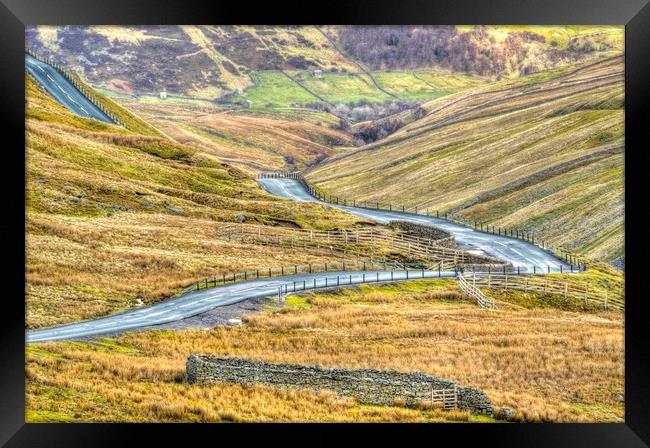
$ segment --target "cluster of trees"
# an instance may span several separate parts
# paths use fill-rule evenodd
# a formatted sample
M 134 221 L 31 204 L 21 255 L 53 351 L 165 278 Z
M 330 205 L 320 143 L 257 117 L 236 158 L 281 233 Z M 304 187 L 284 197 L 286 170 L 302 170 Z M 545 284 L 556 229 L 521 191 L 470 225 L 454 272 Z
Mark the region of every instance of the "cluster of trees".
M 387 118 L 387 119 L 363 125 L 352 129 L 350 133 L 353 135 L 353 141 L 356 146 L 360 146 L 366 144 L 382 139 L 393 133 L 405 125 L 405 123 L 401 120 L 397 118 Z
M 344 119 L 355 122 L 359 122 L 371 120 L 377 120 L 400 112 L 418 107 L 420 103 L 415 101 L 406 101 L 398 100 L 381 103 L 372 103 L 364 99 L 358 100 L 360 101 L 345 104 L 345 103 L 330 104 L 321 102 L 310 103 L 303 105 L 309 108 L 325 111 Z
M 373 142 L 384 138 L 393 133 L 408 123 L 423 117 L 427 112 L 419 106 L 410 109 L 408 114 L 391 115 L 386 118 L 361 124 L 351 129 L 350 133 L 354 138 L 354 144 L 359 146 Z
M 359 146 L 373 142 L 384 138 L 393 133 L 402 127 L 408 122 L 418 119 L 425 115 L 426 111 L 417 104 L 399 101 L 382 105 L 378 104 L 364 104 L 360 106 L 353 107 L 351 110 L 363 111 L 367 114 L 362 116 L 363 120 L 358 120 L 362 123 L 353 126 L 349 120 L 340 116 L 339 123 L 332 128 L 344 131 L 353 137 L 353 145 Z M 408 110 L 408 114 L 398 114 L 400 112 Z M 383 115 L 378 115 L 379 111 L 383 111 Z M 392 109 L 393 113 L 389 113 Z
M 420 118 L 426 113 L 420 106 L 420 102 L 399 100 L 382 103 L 372 103 L 364 99 L 349 104 L 339 103 L 334 105 L 322 102 L 302 104 L 306 107 L 331 113 L 339 118 L 338 124 L 331 126 L 335 129 L 344 131 L 353 137 L 354 145 L 359 146 L 379 140 L 386 137 L 405 125 L 407 121 Z M 354 127 L 353 123 L 362 123 Z M 409 111 L 406 115 L 399 113 Z
M 411 69 L 435 66 L 442 66 L 457 72 L 485 76 L 496 79 L 513 73 L 521 75 L 548 68 L 562 58 L 571 58 L 578 59 L 584 54 L 593 50 L 594 45 L 587 43 L 577 42 L 565 50 L 558 50 L 546 44 L 544 36 L 526 31 L 512 32 L 503 40 L 498 40 L 484 27 L 478 27 L 471 31 L 459 33 L 454 26 L 348 26 L 340 28 L 339 41 L 343 49 L 351 56 L 374 70 L 384 70 Z

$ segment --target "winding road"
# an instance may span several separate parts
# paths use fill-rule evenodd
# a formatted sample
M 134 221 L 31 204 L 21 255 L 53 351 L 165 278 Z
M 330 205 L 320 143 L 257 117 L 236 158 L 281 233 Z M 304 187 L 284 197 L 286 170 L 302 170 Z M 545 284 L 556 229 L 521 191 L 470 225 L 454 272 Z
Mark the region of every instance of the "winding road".
M 458 224 L 443 219 L 394 211 L 379 210 L 332 204 L 320 200 L 311 195 L 299 180 L 284 178 L 265 178 L 257 180 L 265 190 L 272 194 L 298 201 L 309 202 L 318 202 L 327 206 L 337 208 L 361 217 L 385 224 L 392 220 L 407 221 L 420 224 L 432 225 L 443 229 L 453 234 L 458 245 L 462 249 L 476 255 L 485 255 L 500 259 L 511 263 L 515 269 L 519 268 L 521 272 L 532 272 L 534 265 L 539 272 L 557 272 L 570 269 L 570 265 L 548 252 L 528 242 L 510 237 L 495 235 L 477 230 Z
M 152 305 L 101 318 L 56 327 L 27 331 L 26 338 L 27 343 L 81 338 L 122 332 L 128 330 L 171 322 L 203 313 L 219 306 L 229 305 L 244 300 L 270 296 L 277 296 L 281 287 L 288 293 L 312 289 L 365 283 L 399 281 L 408 279 L 447 277 L 453 277 L 455 272 L 441 272 L 429 270 L 420 271 L 388 270 L 378 271 L 337 271 L 281 276 L 264 279 L 240 282 L 223 286 L 196 291 Z
M 108 123 L 115 124 L 113 120 L 109 117 L 86 97 L 72 84 L 70 80 L 54 67 L 44 62 L 38 60 L 28 54 L 25 54 L 25 66 L 28 73 L 44 88 L 47 93 L 59 103 L 74 113 L 83 117 L 91 118 Z
M 83 338 L 116 333 L 143 327 L 158 325 L 194 316 L 220 306 L 229 305 L 244 300 L 277 295 L 281 287 L 288 292 L 363 283 L 397 281 L 416 278 L 453 277 L 455 272 L 387 270 L 374 271 L 348 271 L 309 273 L 246 281 L 191 292 L 151 305 L 96 319 L 49 328 L 27 331 L 26 342 L 37 342 Z M 440 219 L 403 213 L 327 204 L 311 196 L 300 181 L 283 178 L 258 180 L 265 190 L 273 194 L 298 201 L 318 202 L 382 223 L 397 220 L 407 221 L 438 226 L 452 233 L 460 247 L 473 253 L 492 256 L 512 263 L 515 268 L 519 267 L 522 272 L 531 272 L 533 264 L 540 270 L 557 271 L 568 268 L 567 264 L 533 244 L 503 236 L 498 236 L 482 232 Z

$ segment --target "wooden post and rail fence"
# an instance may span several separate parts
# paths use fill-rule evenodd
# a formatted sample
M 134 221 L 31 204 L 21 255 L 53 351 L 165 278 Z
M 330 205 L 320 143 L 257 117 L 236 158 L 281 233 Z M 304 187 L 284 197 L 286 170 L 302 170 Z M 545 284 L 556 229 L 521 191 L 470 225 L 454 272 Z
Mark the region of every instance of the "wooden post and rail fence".
M 558 257 L 571 266 L 571 270 L 585 270 L 590 260 L 572 253 L 564 248 L 551 246 L 544 240 L 536 239 L 534 231 L 495 226 L 483 222 L 469 220 L 437 210 L 412 208 L 381 203 L 377 201 L 357 201 L 328 194 L 310 184 L 299 171 L 291 172 L 263 172 L 258 175 L 258 179 L 269 178 L 288 178 L 300 181 L 311 195 L 322 201 L 337 205 L 352 206 L 374 210 L 397 211 L 415 215 L 433 217 L 466 226 L 482 232 L 517 239 L 528 242 Z
M 485 294 L 480 288 L 498 288 L 506 290 L 511 289 L 523 291 L 557 295 L 562 297 L 566 300 L 572 299 L 584 302 L 585 306 L 592 304 L 598 308 L 608 310 L 625 311 L 624 291 L 594 288 L 554 276 L 529 274 L 521 275 L 514 273 L 473 273 L 469 275 L 460 274 L 458 278 L 461 289 L 469 296 L 477 300 L 479 305 L 483 306 L 481 302 L 485 300 Z
M 464 251 L 438 245 L 438 241 L 449 242 L 447 237 L 435 239 L 390 231 L 386 229 L 360 229 L 321 231 L 283 228 L 265 228 L 263 232 L 261 226 L 241 224 L 232 224 L 220 228 L 216 234 L 220 237 L 245 243 L 307 249 L 307 248 L 328 250 L 331 254 L 335 251 L 351 254 L 359 257 L 368 256 L 381 259 L 394 258 L 399 255 L 415 260 L 441 261 L 455 265 L 466 265 L 482 263 L 486 266 L 490 265 L 494 269 L 509 268 L 510 264 L 501 262 L 484 257 L 476 257 Z
M 488 309 L 496 309 L 495 301 L 484 293 L 480 288 L 492 288 L 513 289 L 563 296 L 566 301 L 570 299 L 584 301 L 585 305 L 593 304 L 606 310 L 624 311 L 625 307 L 623 291 L 613 291 L 591 288 L 567 281 L 560 277 L 512 272 L 504 274 L 482 270 L 480 265 L 470 274 L 459 270 L 457 266 L 447 263 L 384 261 L 374 261 L 347 261 L 289 265 L 216 275 L 193 283 L 183 290 L 180 294 L 196 290 L 205 289 L 245 281 L 301 274 L 325 273 L 332 272 L 332 276 L 314 277 L 308 280 L 288 281 L 277 289 L 279 302 L 288 293 L 374 282 L 379 283 L 389 281 L 434 278 L 449 277 L 456 278 L 463 293 L 476 301 L 479 306 Z M 340 274 L 347 271 L 364 271 L 360 279 L 353 279 L 352 274 Z M 390 272 L 389 276 L 380 276 L 379 271 Z M 403 272 L 403 276 L 394 276 L 394 272 Z M 376 271 L 376 275 L 368 272 Z
M 476 287 L 475 282 L 476 275 L 475 274 L 471 277 L 467 278 L 462 272 L 457 275 L 458 284 L 461 290 L 469 297 L 475 300 L 480 307 L 488 309 L 495 309 L 496 305 L 494 299 L 485 295 L 480 289 Z
M 179 294 L 245 281 L 302 274 L 325 273 L 339 273 L 334 277 L 315 277 L 309 280 L 289 281 L 283 286 L 284 290 L 279 290 L 279 295 L 311 289 L 328 288 L 363 283 L 430 278 L 441 278 L 443 273 L 454 272 L 454 265 L 442 263 L 387 261 L 371 261 L 350 261 L 315 263 L 279 266 L 217 275 L 194 282 L 182 290 Z M 339 274 L 343 271 L 364 271 L 360 281 L 355 281 L 350 274 L 345 275 Z M 379 277 L 379 270 L 391 273 L 384 278 Z M 405 273 L 402 277 L 393 275 L 397 271 Z M 376 270 L 376 275 L 368 273 Z

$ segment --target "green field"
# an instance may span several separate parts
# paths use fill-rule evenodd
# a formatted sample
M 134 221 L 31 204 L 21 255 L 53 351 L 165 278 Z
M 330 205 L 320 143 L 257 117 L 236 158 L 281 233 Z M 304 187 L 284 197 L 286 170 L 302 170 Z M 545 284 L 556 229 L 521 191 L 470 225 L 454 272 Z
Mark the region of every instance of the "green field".
M 411 71 L 389 72 L 373 72 L 372 75 L 379 84 L 388 94 L 378 88 L 367 74 L 322 73 L 318 78 L 309 71 L 292 71 L 287 73 L 298 82 L 297 83 L 279 71 L 261 71 L 250 75 L 256 86 L 245 90 L 242 95 L 231 98 L 232 102 L 240 103 L 244 100 L 251 100 L 253 110 L 276 110 L 302 104 L 321 102 L 319 97 L 328 102 L 335 104 L 339 103 L 350 104 L 363 100 L 373 103 L 401 100 L 414 101 L 426 101 L 450 94 L 471 86 L 482 85 L 485 81 L 479 78 L 470 76 L 450 74 L 432 71 L 419 70 L 415 73 Z

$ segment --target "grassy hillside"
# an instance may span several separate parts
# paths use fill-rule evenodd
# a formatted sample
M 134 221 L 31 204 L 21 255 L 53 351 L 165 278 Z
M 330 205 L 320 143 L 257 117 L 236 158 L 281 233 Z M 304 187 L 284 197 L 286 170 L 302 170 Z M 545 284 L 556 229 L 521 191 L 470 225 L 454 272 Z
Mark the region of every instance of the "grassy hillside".
M 75 71 L 93 85 L 128 94 L 155 94 L 164 89 L 171 93 L 205 99 L 213 99 L 241 88 L 252 86 L 250 75 L 252 70 L 320 68 L 324 70 L 349 71 L 356 67 L 331 46 L 325 37 L 312 27 L 226 26 L 38 26 L 26 30 L 27 44 L 32 50 L 51 58 Z
M 204 386 L 182 383 L 187 355 L 194 352 L 248 357 L 261 360 L 340 367 L 393 368 L 405 371 L 422 371 L 484 389 L 495 405 L 513 408 L 516 421 L 622 422 L 625 410 L 620 397 L 624 396 L 623 319 L 620 313 L 575 313 L 552 308 L 537 308 L 529 293 L 499 298 L 528 305 L 528 309 L 503 303 L 497 311 L 486 311 L 463 299 L 453 280 L 427 280 L 287 297 L 285 308 L 272 307 L 244 318 L 243 326 L 219 327 L 210 330 L 150 331 L 84 343 L 70 342 L 29 345 L 27 353 L 27 421 L 221 422 L 226 421 L 377 421 L 396 422 L 491 421 L 465 412 L 358 405 L 354 400 L 325 392 L 299 391 L 280 391 L 260 386 L 244 387 L 226 384 Z
M 253 179 L 240 170 L 220 161 L 215 154 L 200 147 L 175 142 L 166 137 L 140 133 L 154 128 L 113 103 L 118 115 L 131 117 L 130 129 L 76 116 L 51 99 L 28 76 L 26 86 L 27 227 L 27 327 L 38 327 L 94 317 L 167 297 L 196 279 L 234 270 L 323 259 L 323 255 L 297 250 L 276 251 L 224 241 L 216 236 L 220 223 L 244 220 L 262 225 L 290 225 L 309 228 L 349 227 L 356 222 L 354 218 L 316 205 L 289 203 L 266 194 Z M 255 149 L 250 143 L 242 142 L 240 150 Z
M 299 104 L 307 104 L 323 101 L 335 104 L 348 104 L 364 101 L 375 103 L 382 103 L 398 99 L 410 101 L 419 101 L 428 100 L 456 92 L 465 88 L 482 84 L 484 80 L 473 76 L 457 75 L 435 71 L 421 70 L 417 72 L 377 72 L 372 74 L 376 82 L 382 87 L 383 91 L 378 88 L 367 75 L 360 73 L 324 73 L 315 77 L 311 71 L 287 71 L 290 77 L 279 71 L 270 71 L 258 72 L 252 75 L 255 86 L 248 89 L 240 96 L 234 97 L 231 101 L 240 103 L 244 100 L 251 100 L 254 109 L 271 109 Z
M 620 27 L 611 26 L 577 25 L 551 26 L 535 25 L 499 25 L 495 26 L 487 26 L 488 32 L 499 40 L 505 40 L 511 32 L 528 32 L 541 36 L 545 39 L 544 43 L 553 48 L 561 50 L 569 48 L 572 46 L 584 45 L 587 40 L 593 42 L 594 46 L 593 50 L 602 52 L 613 51 L 622 51 L 624 48 L 624 34 Z M 475 30 L 477 26 L 457 26 L 456 28 L 462 32 L 466 32 Z
M 215 105 L 200 105 L 183 102 L 152 101 L 138 101 L 120 97 L 120 102 L 143 117 L 177 141 L 198 149 L 206 155 L 217 158 L 248 173 L 255 173 L 265 170 L 284 170 L 303 169 L 339 152 L 338 147 L 352 146 L 352 139 L 347 133 L 330 128 L 339 120 L 325 112 L 299 108 L 282 108 L 269 113 L 258 110 L 228 111 Z
M 624 37 L 623 28 L 614 26 L 328 26 L 203 26 L 29 26 L 26 31 L 26 43 L 29 48 L 70 68 L 92 85 L 131 95 L 156 95 L 164 89 L 172 95 L 212 100 L 230 95 L 238 89 L 254 89 L 261 85 L 283 83 L 273 71 L 298 71 L 305 79 L 313 69 L 323 70 L 322 89 L 331 90 L 327 84 L 339 84 L 343 87 L 332 89 L 334 97 L 349 84 L 369 82 L 369 92 L 375 91 L 377 98 L 435 98 L 427 95 L 430 87 L 411 76 L 412 71 L 446 71 L 458 75 L 476 75 L 489 79 L 513 77 L 571 64 L 605 54 L 622 53 Z M 283 96 L 299 100 L 303 93 L 284 91 Z M 258 92 L 250 92 L 249 97 L 267 102 L 268 98 Z
M 415 69 L 435 67 L 449 69 L 456 73 L 473 74 L 492 79 L 514 78 L 532 73 L 572 64 L 605 55 L 621 54 L 624 46 L 624 31 L 622 26 L 449 26 L 330 26 L 321 28 L 337 46 L 346 57 L 372 71 Z
M 608 261 L 623 255 L 624 112 L 623 57 L 610 57 L 568 68 L 563 68 L 467 90 L 423 104 L 426 116 L 418 119 L 412 116 L 405 121 L 409 123 L 387 138 L 335 157 L 312 170 L 307 177 L 325 190 L 342 197 L 393 203 L 452 212 L 469 219 L 483 221 L 494 225 L 534 230 L 536 236 L 556 245 L 564 245 L 584 254 Z

